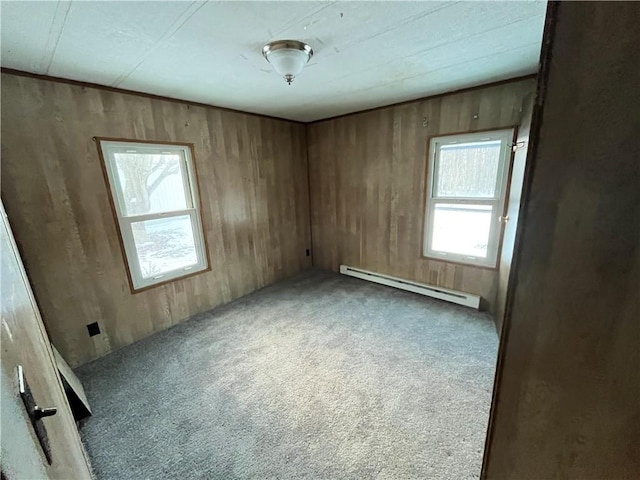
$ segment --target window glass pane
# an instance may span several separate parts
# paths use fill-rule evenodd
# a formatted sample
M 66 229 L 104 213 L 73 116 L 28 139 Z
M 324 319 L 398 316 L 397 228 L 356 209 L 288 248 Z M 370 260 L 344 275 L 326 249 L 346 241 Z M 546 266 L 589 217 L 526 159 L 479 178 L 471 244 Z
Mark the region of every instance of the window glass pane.
M 198 260 L 190 216 L 184 215 L 131 223 L 136 250 L 139 261 L 141 273 L 144 278 L 154 277 L 170 271 L 187 267 L 196 264 Z
M 124 215 L 128 216 L 179 210 L 190 207 L 185 191 L 183 180 L 181 155 L 175 154 L 114 153 L 114 158 L 121 189 L 121 193 L 124 203 L 121 207 Z
M 501 141 L 489 141 L 444 145 L 440 147 L 436 176 L 435 195 L 437 197 L 495 198 L 500 158 L 500 149 Z
M 492 206 L 482 205 L 436 204 L 434 211 L 432 239 L 431 246 L 432 250 L 476 257 L 487 258 L 489 237 L 492 214 Z

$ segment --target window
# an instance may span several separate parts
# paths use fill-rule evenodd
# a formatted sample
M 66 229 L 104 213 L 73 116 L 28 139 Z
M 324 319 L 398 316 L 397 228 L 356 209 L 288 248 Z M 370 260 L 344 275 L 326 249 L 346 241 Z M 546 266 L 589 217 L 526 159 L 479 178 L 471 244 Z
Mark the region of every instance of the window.
M 128 269 L 132 292 L 209 269 L 199 209 L 199 198 L 190 145 L 159 144 L 98 139 L 99 146 L 114 207 L 114 213 L 118 225 Z
M 429 159 L 426 212 L 423 248 L 423 254 L 427 257 L 487 267 L 496 268 L 499 244 L 502 227 L 500 222 L 504 207 L 509 163 L 511 155 L 510 145 L 513 139 L 513 129 L 497 131 L 445 136 L 432 138 L 429 147 Z

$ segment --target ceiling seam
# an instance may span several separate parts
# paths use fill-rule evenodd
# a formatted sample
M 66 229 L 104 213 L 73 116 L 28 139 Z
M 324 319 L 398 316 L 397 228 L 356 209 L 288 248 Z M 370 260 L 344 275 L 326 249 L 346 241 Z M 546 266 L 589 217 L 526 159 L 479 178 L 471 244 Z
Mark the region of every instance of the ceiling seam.
M 496 27 L 484 30 L 465 37 L 460 39 L 444 42 L 440 44 L 432 46 L 414 53 L 402 58 L 407 58 L 410 56 L 423 54 L 437 48 L 454 44 L 463 40 L 465 41 L 473 39 L 475 37 L 481 36 L 487 33 L 497 31 L 507 27 L 512 27 L 516 24 L 529 21 L 534 16 L 528 16 L 511 22 L 505 23 Z
M 454 68 L 461 65 L 469 63 L 471 62 L 466 61 L 455 63 L 450 65 L 424 74 L 420 74 L 403 77 L 394 81 L 395 82 L 382 85 L 376 85 L 371 87 L 359 89 L 359 92 L 364 92 L 377 89 L 378 88 L 391 88 L 395 83 L 404 81 L 424 75 L 429 75 L 429 74 L 450 68 Z M 485 60 L 494 56 L 515 51 L 533 45 L 538 45 L 535 43 L 510 49 L 475 59 L 472 61 Z M 351 96 L 353 94 L 343 94 L 332 97 L 335 99 Z M 314 105 L 312 103 L 301 104 L 300 108 Z M 504 74 L 509 78 L 510 73 Z
M 471 34 L 451 41 L 447 41 L 428 47 L 423 50 L 418 50 L 398 58 L 395 58 L 389 62 L 378 64 L 374 67 L 369 67 L 354 73 L 359 75 L 365 72 L 378 69 L 381 66 L 389 65 L 398 60 L 402 60 L 424 54 L 433 50 L 451 45 L 463 41 L 468 41 L 472 39 L 486 34 L 490 32 L 494 32 L 501 29 L 515 25 L 515 24 L 525 22 L 536 17 L 528 16 L 511 22 L 505 23 L 499 26 Z M 332 79 L 335 80 L 345 78 L 353 74 L 350 74 Z M 327 58 L 333 56 L 333 54 L 329 54 Z M 344 48 L 341 52 L 345 52 Z
M 345 75 L 333 77 L 330 82 L 337 82 L 354 75 L 361 75 L 372 70 L 376 70 L 383 66 L 391 65 L 399 60 L 405 60 L 417 56 L 423 55 L 433 50 L 451 45 L 461 41 L 466 41 L 485 34 L 488 32 L 492 32 L 518 23 L 525 22 L 531 17 L 527 17 L 516 21 L 504 24 L 494 28 L 475 33 L 469 36 L 458 39 L 454 41 L 449 41 L 434 45 L 422 50 L 417 51 L 401 57 L 396 58 L 385 63 L 379 63 L 374 66 L 361 69 Z
M 126 80 L 130 75 L 142 65 L 149 55 L 151 55 L 160 44 L 177 33 L 185 24 L 192 17 L 203 7 L 208 3 L 209 0 L 202 2 L 195 1 L 190 3 L 188 7 L 182 12 L 179 17 L 159 39 L 156 43 L 152 46 L 136 60 L 135 66 L 128 71 L 120 75 L 110 86 L 116 87 Z
M 71 7 L 72 2 L 70 0 L 67 4 L 67 8 L 64 14 L 64 17 L 58 33 L 54 43 L 52 51 L 45 68 L 44 67 L 45 74 L 49 74 L 62 35 Z M 55 19 L 58 17 L 58 12 L 63 1 L 59 0 L 56 6 L 56 11 L 54 15 L 54 20 L 51 25 L 48 35 L 47 40 L 47 46 L 46 51 L 44 57 L 46 58 L 48 55 L 49 48 L 48 48 L 51 43 L 52 34 L 56 23 Z
M 427 12 L 417 15 L 408 18 L 382 31 L 376 33 L 360 41 L 359 43 L 352 46 L 343 47 L 341 51 L 342 52 L 349 50 L 351 48 L 360 48 L 360 44 L 373 39 L 380 36 L 406 26 L 411 23 L 415 21 L 420 20 L 433 14 L 439 11 L 455 6 L 462 2 L 450 2 L 433 9 Z
M 400 78 L 398 81 L 403 81 L 414 78 L 448 69 L 457 67 L 464 64 L 468 64 L 483 60 L 485 60 L 495 56 L 502 55 L 513 52 L 534 46 L 539 44 L 536 42 L 511 48 L 480 57 L 475 58 L 472 60 L 468 60 L 455 63 L 424 73 L 410 75 L 405 77 Z
M 290 22 L 280 29 L 275 35 L 269 29 L 268 31 L 272 38 L 272 39 L 278 37 L 281 33 L 286 31 L 297 24 L 323 11 L 337 3 L 339 3 L 335 0 L 330 2 L 318 9 L 308 14 L 301 17 Z

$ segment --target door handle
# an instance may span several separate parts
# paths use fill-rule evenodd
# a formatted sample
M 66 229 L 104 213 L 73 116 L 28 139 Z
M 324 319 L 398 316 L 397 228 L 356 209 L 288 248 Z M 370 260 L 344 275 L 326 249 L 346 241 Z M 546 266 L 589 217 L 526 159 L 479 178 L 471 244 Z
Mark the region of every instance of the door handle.
M 23 367 L 19 365 L 17 367 L 18 375 L 19 392 L 29 417 L 35 433 L 38 440 L 44 453 L 48 463 L 52 463 L 50 444 L 45 425 L 41 419 L 52 416 L 57 413 L 57 408 L 52 407 L 48 408 L 43 408 L 37 405 L 24 374 Z
M 53 407 L 47 408 L 42 408 L 38 405 L 34 405 L 33 402 L 29 402 L 27 409 L 30 417 L 36 421 L 46 417 L 52 416 L 57 413 L 57 408 Z M 19 391 L 20 395 L 24 398 L 30 396 L 30 392 L 26 381 L 24 376 L 24 372 L 22 366 L 18 364 L 18 369 Z M 27 406 L 26 402 L 24 406 Z
M 38 420 L 42 418 L 52 416 L 56 414 L 58 410 L 54 407 L 46 408 L 42 408 L 36 405 L 35 407 L 34 405 L 32 412 L 31 412 L 34 417 Z

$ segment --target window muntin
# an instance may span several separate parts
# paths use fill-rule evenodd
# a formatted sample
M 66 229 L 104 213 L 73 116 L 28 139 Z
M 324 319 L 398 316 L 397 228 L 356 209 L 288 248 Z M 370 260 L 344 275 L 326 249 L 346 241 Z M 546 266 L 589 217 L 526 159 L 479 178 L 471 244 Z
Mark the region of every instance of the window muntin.
M 513 138 L 513 129 L 447 136 L 432 138 L 429 147 L 429 160 L 423 254 L 427 257 L 481 266 L 496 267 L 501 227 L 499 222 L 504 206 L 509 163 L 511 153 L 510 144 Z
M 208 266 L 199 208 L 196 180 L 190 146 L 186 145 L 155 144 L 119 141 L 99 140 L 100 147 L 111 192 L 129 274 L 134 291 L 205 270 Z

